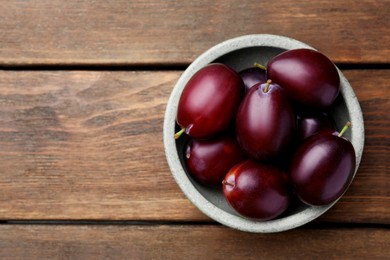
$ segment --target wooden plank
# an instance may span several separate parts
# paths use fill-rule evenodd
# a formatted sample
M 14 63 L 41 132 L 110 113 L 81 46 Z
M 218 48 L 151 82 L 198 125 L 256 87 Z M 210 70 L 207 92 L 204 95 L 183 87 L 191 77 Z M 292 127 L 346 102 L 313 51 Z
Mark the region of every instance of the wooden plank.
M 178 77 L 179 72 L 41 72 L 1 72 L 0 81 L 1 104 L 0 120 L 1 128 L 0 141 L 1 145 L 0 172 L 0 219 L 62 219 L 67 218 L 96 219 L 132 219 L 189 218 L 202 215 L 193 209 L 177 187 L 169 173 L 162 145 L 162 133 L 163 115 L 168 96 Z M 190 212 L 182 212 L 183 208 L 189 208 Z
M 28 1 L 0 1 L 0 65 L 73 64 L 98 64 L 139 65 L 162 64 L 187 64 L 210 47 L 220 42 L 240 35 L 269 33 L 288 36 L 305 42 L 320 50 L 336 62 L 351 63 L 390 63 L 389 1 L 372 0 L 356 1 L 351 0 L 331 1 L 324 0 L 316 1 L 296 0 L 268 1 L 232 0 L 211 2 L 207 0 L 191 1 L 174 0 L 158 1 L 129 1 L 125 0 L 111 1 L 98 0 L 76 1 L 48 0 Z
M 282 233 L 270 234 L 256 234 L 240 232 L 220 226 L 100 226 L 78 226 L 66 225 L 62 226 L 50 225 L 45 226 L 15 225 L 1 225 L 0 230 L 0 258 L 5 259 L 137 259 L 280 259 L 316 259 L 320 256 L 325 259 L 386 259 L 390 252 L 388 245 L 390 234 L 388 230 L 377 228 L 344 228 L 338 229 L 332 228 L 298 229 Z
M 170 175 L 163 150 L 162 129 L 165 106 L 171 91 L 181 73 L 180 71 L 140 71 L 136 72 L 118 71 L 0 71 L 0 219 L 7 220 L 78 220 L 83 219 L 189 221 L 204 221 L 209 219 L 196 209 L 184 196 Z M 389 165 L 389 109 L 388 84 L 390 76 L 387 70 L 352 70 L 344 73 L 354 87 L 364 111 L 366 131 L 366 144 L 362 162 L 356 177 L 349 190 L 334 209 L 323 216 L 319 221 L 359 223 L 390 223 Z

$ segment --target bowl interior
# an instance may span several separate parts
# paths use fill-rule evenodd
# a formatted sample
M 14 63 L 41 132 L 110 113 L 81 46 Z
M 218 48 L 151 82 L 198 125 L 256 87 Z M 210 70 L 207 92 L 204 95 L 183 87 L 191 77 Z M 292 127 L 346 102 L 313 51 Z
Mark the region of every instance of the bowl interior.
M 228 204 L 224 197 L 221 189 L 216 189 L 203 186 L 194 180 L 187 171 L 184 162 L 184 150 L 188 138 L 184 136 L 175 141 L 172 135 L 180 129 L 176 122 L 177 108 L 181 93 L 188 81 L 196 71 L 210 63 L 215 62 L 224 63 L 237 71 L 254 66 L 255 62 L 266 65 L 270 59 L 286 50 L 300 48 L 313 48 L 303 43 L 287 37 L 271 35 L 248 35 L 229 40 L 213 47 L 198 57 L 186 70 L 181 76 L 171 94 L 166 110 L 164 122 L 164 146 L 168 163 L 175 180 L 187 198 L 205 214 L 211 218 L 227 226 L 244 231 L 261 233 L 278 232 L 291 229 L 307 223 L 321 215 L 333 206 L 336 202 L 329 205 L 317 207 L 310 206 L 297 202 L 282 215 L 275 219 L 264 222 L 260 222 L 245 218 L 236 213 Z M 352 128 L 343 135 L 352 142 L 356 153 L 356 165 L 355 174 L 359 165 L 364 145 L 364 127 L 362 113 L 357 99 L 350 85 L 339 69 L 341 84 L 340 94 L 328 112 L 334 120 L 336 129 L 340 130 L 347 121 L 352 121 Z

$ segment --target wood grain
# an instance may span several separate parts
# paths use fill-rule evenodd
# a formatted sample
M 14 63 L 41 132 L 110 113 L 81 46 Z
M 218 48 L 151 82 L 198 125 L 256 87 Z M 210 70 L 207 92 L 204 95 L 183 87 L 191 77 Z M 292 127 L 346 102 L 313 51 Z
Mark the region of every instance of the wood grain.
M 98 0 L 76 1 L 49 0 L 27 1 L 10 0 L 0 2 L 0 65 L 64 65 L 85 64 L 136 65 L 187 64 L 210 47 L 224 40 L 246 34 L 259 34 L 263 33 L 285 35 L 307 43 L 320 50 L 336 62 L 350 63 L 390 63 L 390 43 L 389 18 L 390 2 L 369 0 L 355 1 L 351 0 L 331 1 L 324 0 L 316 1 L 297 0 L 268 1 L 232 0 L 211 2 L 207 0 L 191 1 L 174 0 L 158 1 L 108 1 Z
M 184 196 L 171 176 L 165 158 L 162 140 L 162 130 L 164 110 L 171 91 L 182 71 L 0 71 L 0 220 L 148 220 L 171 221 L 206 221 L 210 220 L 195 208 Z M 387 70 L 353 70 L 344 72 L 354 88 L 364 111 L 366 134 L 365 150 L 359 171 L 349 190 L 337 205 L 319 220 L 326 222 L 355 223 L 390 223 L 389 165 L 389 113 L 390 105 L 388 92 L 390 76 Z
M 1 225 L 0 230 L 0 258 L 5 259 L 146 259 L 279 259 L 316 259 L 320 256 L 330 259 L 386 259 L 390 252 L 388 246 L 390 235 L 388 230 L 373 228 L 351 228 L 301 229 L 275 234 L 253 234 L 236 231 L 219 226 L 89 226 L 69 225 L 61 226 Z

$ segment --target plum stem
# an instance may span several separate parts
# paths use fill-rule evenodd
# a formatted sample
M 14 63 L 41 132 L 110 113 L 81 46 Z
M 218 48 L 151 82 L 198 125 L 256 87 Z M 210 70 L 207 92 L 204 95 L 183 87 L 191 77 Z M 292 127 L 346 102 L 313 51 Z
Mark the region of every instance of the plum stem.
M 256 62 L 254 64 L 255 68 L 256 67 L 266 71 L 266 67 L 263 65 Z
M 342 137 L 342 136 L 351 125 L 351 123 L 349 120 L 344 126 L 338 135 L 338 137 Z
M 175 133 L 174 137 L 176 140 L 184 133 L 186 129 L 185 128 L 181 128 L 181 130 L 180 130 L 176 133 Z
M 268 79 L 264 88 L 263 92 L 266 93 L 269 91 L 269 87 L 272 82 L 272 81 L 270 78 L 269 81 Z

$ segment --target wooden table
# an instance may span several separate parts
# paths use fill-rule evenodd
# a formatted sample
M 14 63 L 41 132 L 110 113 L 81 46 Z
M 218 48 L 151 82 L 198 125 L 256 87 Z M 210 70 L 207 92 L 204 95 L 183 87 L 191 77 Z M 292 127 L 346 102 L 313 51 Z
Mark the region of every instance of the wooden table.
M 2 0 L 0 7 L 0 259 L 34 258 L 39 259 L 94 259 L 98 258 L 127 259 L 314 259 L 318 258 L 357 259 L 384 259 L 390 255 L 390 172 L 389 142 L 390 22 L 390 0 L 294 1 L 238 1 L 124 0 L 110 1 L 94 0 L 80 1 L 42 0 L 32 1 Z M 205 216 L 187 200 L 171 176 L 164 154 L 162 138 L 163 117 L 168 98 L 179 76 L 198 55 L 219 42 L 240 35 L 262 33 L 285 35 L 303 41 L 322 51 L 339 66 L 354 88 L 364 113 L 366 136 L 365 148 L 361 164 L 354 181 L 345 195 L 334 208 L 315 221 L 297 229 L 277 234 L 254 234 L 237 231 L 224 227 Z

